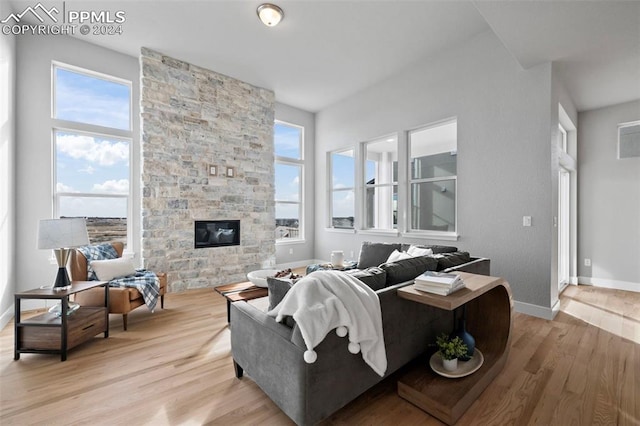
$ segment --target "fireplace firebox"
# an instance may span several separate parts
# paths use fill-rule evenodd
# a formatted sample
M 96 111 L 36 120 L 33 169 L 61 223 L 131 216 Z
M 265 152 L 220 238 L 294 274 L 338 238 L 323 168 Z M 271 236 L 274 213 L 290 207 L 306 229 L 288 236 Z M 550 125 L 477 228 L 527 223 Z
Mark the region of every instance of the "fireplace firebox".
M 199 221 L 195 221 L 194 230 L 194 234 L 195 248 L 203 248 L 240 245 L 240 220 L 203 220 Z

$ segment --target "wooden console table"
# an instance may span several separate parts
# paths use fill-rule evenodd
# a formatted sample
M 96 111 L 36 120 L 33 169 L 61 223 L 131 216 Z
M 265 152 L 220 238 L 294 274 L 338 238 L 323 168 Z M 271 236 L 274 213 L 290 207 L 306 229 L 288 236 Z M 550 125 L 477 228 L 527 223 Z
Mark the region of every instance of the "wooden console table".
M 502 278 L 464 273 L 460 273 L 466 285 L 465 289 L 460 290 L 448 296 L 441 296 L 418 291 L 411 285 L 398 289 L 398 297 L 451 311 L 465 304 L 467 308 L 466 328 L 475 339 L 476 345 L 484 354 L 484 363 L 478 371 L 468 376 L 454 379 L 442 377 L 431 370 L 427 361 L 415 366 L 398 380 L 398 395 L 449 425 L 454 424 L 503 368 L 506 362 L 510 345 L 513 301 L 509 284 Z
M 109 302 L 109 287 L 107 281 L 72 281 L 70 290 L 56 291 L 50 288 L 41 288 L 15 293 L 15 322 L 14 329 L 15 339 L 14 360 L 18 360 L 21 353 L 41 353 L 60 354 L 62 362 L 66 360 L 68 350 L 92 338 L 99 333 L 104 333 L 104 338 L 108 338 L 109 332 L 108 310 Z M 73 294 L 101 286 L 105 288 L 105 302 L 104 307 L 81 307 L 71 315 L 67 315 L 69 296 Z M 59 300 L 62 306 L 60 316 L 47 312 L 25 320 L 21 320 L 21 299 L 48 299 Z

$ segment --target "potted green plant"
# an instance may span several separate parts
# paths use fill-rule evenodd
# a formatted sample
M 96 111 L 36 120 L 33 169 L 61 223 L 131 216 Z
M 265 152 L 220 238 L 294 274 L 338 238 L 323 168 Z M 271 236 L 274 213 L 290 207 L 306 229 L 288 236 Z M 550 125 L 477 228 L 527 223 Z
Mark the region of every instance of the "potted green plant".
M 443 333 L 436 338 L 436 344 L 440 355 L 443 361 L 443 366 L 446 371 L 454 371 L 457 369 L 458 357 L 464 357 L 467 353 L 467 347 L 460 337 L 456 336 L 452 338 Z

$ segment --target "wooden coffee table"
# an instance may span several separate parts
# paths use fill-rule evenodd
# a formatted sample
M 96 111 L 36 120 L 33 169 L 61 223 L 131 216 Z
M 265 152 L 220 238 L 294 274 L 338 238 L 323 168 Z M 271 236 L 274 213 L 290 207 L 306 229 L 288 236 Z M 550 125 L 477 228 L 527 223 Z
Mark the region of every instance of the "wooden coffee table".
M 228 324 L 230 321 L 230 306 L 232 302 L 245 301 L 268 296 L 268 289 L 264 287 L 259 287 L 254 285 L 250 282 L 243 282 L 219 286 L 214 288 L 215 291 L 226 298 L 227 304 L 227 316 Z

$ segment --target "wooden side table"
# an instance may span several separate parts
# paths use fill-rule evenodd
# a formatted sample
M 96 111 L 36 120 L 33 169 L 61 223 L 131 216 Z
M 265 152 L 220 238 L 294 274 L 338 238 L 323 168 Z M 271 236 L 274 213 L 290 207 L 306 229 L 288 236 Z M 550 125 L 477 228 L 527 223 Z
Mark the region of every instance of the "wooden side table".
M 109 332 L 108 310 L 109 302 L 109 287 L 107 281 L 72 281 L 71 289 L 63 291 L 55 291 L 50 288 L 33 289 L 15 294 L 15 318 L 14 333 L 15 337 L 14 360 L 18 360 L 21 353 L 37 353 L 60 354 L 62 362 L 66 360 L 68 350 L 92 338 L 99 333 L 104 333 L 104 338 L 108 338 Z M 71 315 L 67 315 L 69 295 L 102 286 L 105 290 L 105 300 L 104 307 L 81 307 Z M 21 299 L 48 299 L 59 300 L 62 306 L 60 316 L 47 312 L 25 320 L 21 320 Z
M 398 395 L 449 425 L 454 424 L 503 368 L 507 360 L 511 337 L 513 300 L 508 282 L 501 278 L 465 273 L 460 273 L 466 285 L 465 289 L 460 290 L 448 296 L 441 296 L 418 291 L 412 284 L 399 289 L 397 293 L 399 297 L 450 311 L 467 304 L 467 330 L 475 339 L 476 345 L 484 354 L 484 362 L 478 371 L 466 377 L 451 379 L 440 376 L 431 370 L 428 363 L 417 365 L 398 380 Z

